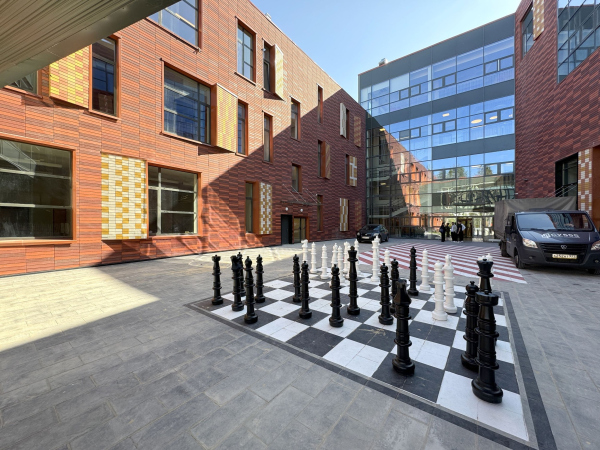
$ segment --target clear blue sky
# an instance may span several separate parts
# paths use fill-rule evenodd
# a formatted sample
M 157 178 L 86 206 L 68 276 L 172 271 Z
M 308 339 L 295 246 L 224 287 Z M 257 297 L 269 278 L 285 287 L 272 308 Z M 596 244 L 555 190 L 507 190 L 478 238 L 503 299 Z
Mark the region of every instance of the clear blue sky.
M 515 12 L 520 0 L 329 0 L 251 0 L 264 13 L 269 13 L 274 23 L 302 49 L 339 84 L 356 99 L 358 74 L 375 67 L 382 58 L 393 60 Z

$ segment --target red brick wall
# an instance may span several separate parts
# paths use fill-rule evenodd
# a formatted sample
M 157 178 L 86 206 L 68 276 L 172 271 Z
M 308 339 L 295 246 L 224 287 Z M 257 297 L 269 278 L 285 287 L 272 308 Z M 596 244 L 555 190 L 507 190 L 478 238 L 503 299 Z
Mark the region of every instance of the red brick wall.
M 27 245 L 0 241 L 0 275 L 77 267 L 237 248 L 276 245 L 281 242 L 281 214 L 305 215 L 309 218 L 309 240 L 314 241 L 336 238 L 353 238 L 354 227 L 347 232 L 339 232 L 339 198 L 348 198 L 350 205 L 365 198 L 364 130 L 361 130 L 361 148 L 354 146 L 352 124 L 348 140 L 339 136 L 339 103 L 344 103 L 352 116 L 364 117 L 364 110 L 248 0 L 226 1 L 202 0 L 202 47 L 200 51 L 173 36 L 149 20 L 143 20 L 119 32 L 121 86 L 120 93 L 120 118 L 115 120 L 91 113 L 87 109 L 50 99 L 48 95 L 48 69 L 41 71 L 42 96 L 25 95 L 10 89 L 0 89 L 0 138 L 34 139 L 47 146 L 60 145 L 74 149 L 76 160 L 75 190 L 76 240 L 69 244 Z M 101 240 L 101 151 L 144 159 L 152 163 L 201 173 L 201 199 L 199 235 L 170 238 L 160 237 L 141 240 L 105 241 Z M 242 157 L 161 134 L 162 106 L 161 59 L 211 85 L 218 83 L 234 93 L 249 106 L 249 156 Z M 265 182 L 273 185 L 273 234 L 262 236 L 244 233 L 244 185 L 246 181 Z M 262 90 L 262 54 L 263 38 L 271 45 L 277 44 L 284 52 L 284 100 Z M 236 16 L 256 33 L 256 85 L 236 74 Z M 291 163 L 302 165 L 302 186 L 324 196 L 324 231 L 317 232 L 316 207 L 281 203 L 290 197 L 281 185 L 291 185 Z M 332 179 L 317 178 L 317 140 L 329 143 L 332 149 Z M 273 164 L 263 162 L 263 111 L 273 116 Z M 290 137 L 290 95 L 301 103 L 301 135 L 298 141 Z M 345 186 L 345 154 L 358 157 L 358 186 Z M 317 84 L 324 88 L 324 124 L 317 122 Z M 363 218 L 355 219 L 355 208 L 350 208 L 349 224 L 364 223 Z
M 544 30 L 526 55 L 522 58 L 521 33 L 521 21 L 533 0 L 522 0 L 516 14 L 515 46 L 516 70 L 515 82 L 516 92 L 516 190 L 518 198 L 528 198 L 552 196 L 555 190 L 555 162 L 589 148 L 600 145 L 600 51 L 595 52 L 557 85 L 557 0 L 545 0 Z

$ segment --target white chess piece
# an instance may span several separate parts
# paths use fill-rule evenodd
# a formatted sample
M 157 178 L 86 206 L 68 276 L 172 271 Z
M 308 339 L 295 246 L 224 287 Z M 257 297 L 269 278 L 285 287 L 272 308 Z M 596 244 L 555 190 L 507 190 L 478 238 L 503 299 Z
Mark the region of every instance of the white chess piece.
M 311 253 L 311 266 L 310 273 L 314 274 L 318 274 L 317 261 L 317 250 L 316 243 L 312 242 Z
M 388 268 L 391 267 L 390 253 L 389 249 L 386 249 L 384 253 L 384 263 Z
M 322 260 L 321 275 L 320 279 L 328 279 L 327 260 L 328 259 L 327 254 L 327 249 L 326 245 L 323 245 L 322 250 Z
M 428 256 L 428 250 L 423 250 L 422 257 L 422 282 L 418 289 L 421 293 L 422 292 L 426 293 L 431 292 L 431 288 L 429 284 L 429 279 Z
M 378 237 L 376 237 L 373 241 L 373 249 L 372 274 L 371 281 L 374 282 L 379 282 L 379 241 Z
M 337 244 L 334 244 L 332 249 L 332 253 L 331 268 L 333 268 L 334 264 L 338 264 L 337 259 Z M 338 266 L 339 268 L 339 265 Z
M 349 272 L 350 268 L 349 257 L 350 244 L 346 241 L 344 244 L 344 267 L 343 272 L 346 279 L 350 278 L 349 277 Z
M 442 262 L 439 261 L 434 264 L 434 280 L 435 290 L 434 294 L 435 308 L 432 312 L 432 318 L 435 320 L 441 320 L 439 321 L 447 320 L 448 316 L 444 309 L 444 294 L 443 285 L 444 281 L 443 276 L 443 268 L 444 266 Z
M 493 263 L 493 258 L 491 254 L 489 252 L 485 257 L 487 260 Z M 490 282 L 490 286 L 493 290 L 494 285 L 493 282 L 493 278 L 491 278 L 489 280 Z M 493 264 L 490 270 L 493 275 L 494 271 Z
M 302 241 L 302 252 L 303 258 L 301 263 L 306 262 L 308 263 L 308 240 L 306 239 Z
M 348 284 L 344 275 L 344 271 L 346 267 L 347 263 L 347 255 L 344 254 L 344 248 L 340 245 L 338 248 L 338 266 L 340 269 L 340 284 L 341 286 L 345 286 Z
M 445 291 L 445 299 L 444 308 L 446 312 L 455 314 L 457 312 L 457 308 L 454 303 L 454 269 L 451 262 L 451 257 L 448 253 L 446 256 L 446 263 L 444 267 Z
M 484 256 L 480 256 L 482 257 L 478 257 L 477 261 L 481 261 L 487 257 Z M 481 286 L 481 281 L 482 281 L 481 277 L 479 277 L 479 281 L 478 286 Z

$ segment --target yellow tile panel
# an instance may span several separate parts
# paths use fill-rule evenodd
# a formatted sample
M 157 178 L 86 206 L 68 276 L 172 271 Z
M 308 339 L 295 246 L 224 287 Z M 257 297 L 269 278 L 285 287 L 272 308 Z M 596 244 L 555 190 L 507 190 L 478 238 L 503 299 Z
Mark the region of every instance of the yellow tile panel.
M 219 85 L 217 85 L 217 109 L 216 132 L 216 146 L 232 152 L 236 152 L 237 140 L 237 106 L 238 102 L 236 96 Z

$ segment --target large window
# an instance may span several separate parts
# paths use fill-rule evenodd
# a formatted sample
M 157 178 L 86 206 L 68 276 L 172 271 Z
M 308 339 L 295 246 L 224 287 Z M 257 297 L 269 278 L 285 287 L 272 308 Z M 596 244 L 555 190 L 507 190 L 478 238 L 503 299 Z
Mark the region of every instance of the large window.
M 245 185 L 245 225 L 247 233 L 253 233 L 253 190 L 254 184 L 246 182 Z
M 37 71 L 36 71 L 10 84 L 10 86 L 18 88 L 36 94 L 37 92 Z
M 292 167 L 292 187 L 295 191 L 300 192 L 301 190 L 301 167 L 293 164 Z
M 588 0 L 559 0 L 558 5 L 558 81 L 561 82 L 568 74 L 574 70 L 593 52 L 600 46 L 600 1 Z
M 299 103 L 293 100 L 291 102 L 291 137 L 295 139 L 299 139 L 299 109 L 300 111 Z
M 557 197 L 574 196 L 578 196 L 578 155 L 576 154 L 571 157 L 560 161 L 556 163 L 556 189 L 555 193 Z
M 197 233 L 197 174 L 157 167 L 149 165 L 148 169 L 149 187 L 149 229 L 150 235 L 170 235 L 193 234 Z
M 253 81 L 254 79 L 254 38 L 252 34 L 240 25 L 238 25 L 237 36 L 237 69 L 238 73 Z
M 237 126 L 237 152 L 240 154 L 247 154 L 247 115 L 247 110 L 246 105 L 238 101 Z
M 106 38 L 97 42 L 92 45 L 92 109 L 104 113 L 112 115 L 116 115 L 116 99 L 115 95 L 116 87 L 116 43 L 114 39 Z
M 264 129 L 263 136 L 264 158 L 265 161 L 272 162 L 272 118 L 265 114 L 264 117 Z
M 265 43 L 263 50 L 263 86 L 266 91 L 271 91 L 271 51 L 272 47 Z
M 210 89 L 203 85 L 165 66 L 164 71 L 164 125 L 165 131 L 190 139 L 209 144 L 210 116 Z
M 178 36 L 196 46 L 199 46 L 198 31 L 198 24 L 199 20 L 198 7 L 198 0 L 182 0 L 149 17 Z
M 530 9 L 524 18 L 521 24 L 522 46 L 522 52 L 523 56 L 527 53 L 532 46 L 534 41 L 533 32 L 533 9 Z
M 52 148 L 0 139 L 0 239 L 41 239 L 72 238 L 72 181 L 71 152 Z

